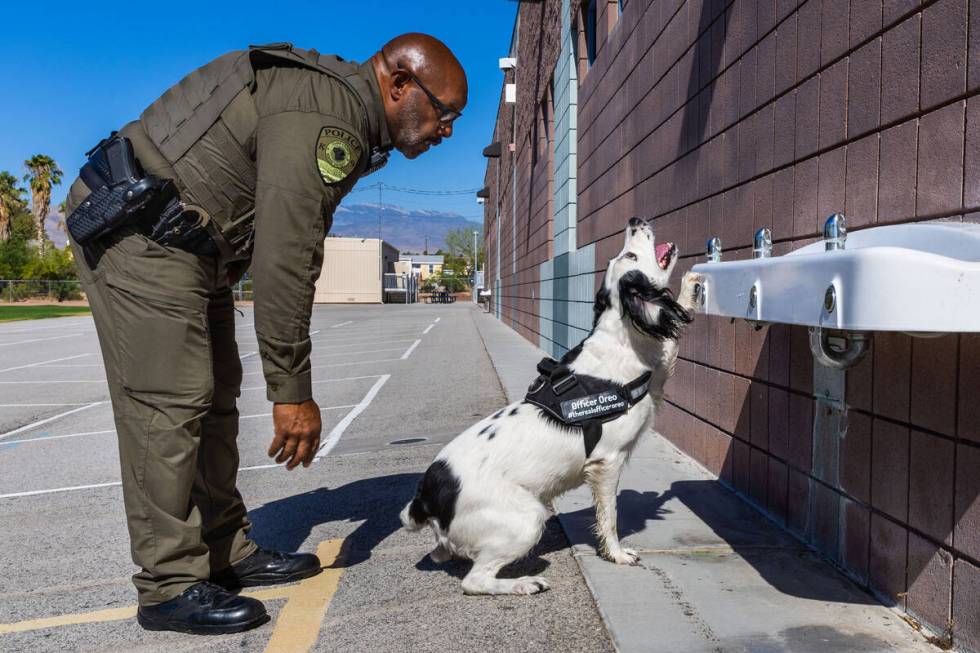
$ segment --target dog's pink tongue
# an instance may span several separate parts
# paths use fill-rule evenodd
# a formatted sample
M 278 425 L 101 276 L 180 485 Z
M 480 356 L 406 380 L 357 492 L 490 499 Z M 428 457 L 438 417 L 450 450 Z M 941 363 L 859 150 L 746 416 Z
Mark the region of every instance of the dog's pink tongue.
M 669 254 L 673 248 L 673 243 L 668 242 L 666 243 L 662 243 L 655 246 L 655 253 L 657 261 L 660 262 L 664 260 Z

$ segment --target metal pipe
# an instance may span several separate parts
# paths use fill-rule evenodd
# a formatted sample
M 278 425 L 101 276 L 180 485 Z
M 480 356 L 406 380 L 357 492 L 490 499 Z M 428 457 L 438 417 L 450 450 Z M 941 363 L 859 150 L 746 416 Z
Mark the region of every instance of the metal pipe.
M 847 236 L 846 219 L 845 215 L 841 213 L 835 213 L 827 218 L 823 230 L 823 236 L 825 243 L 825 251 L 844 250 Z
M 706 250 L 706 255 L 709 262 L 720 262 L 722 254 L 722 245 L 720 237 L 712 237 L 707 241 Z
M 757 230 L 754 236 L 753 243 L 753 258 L 768 258 L 772 256 L 772 234 L 769 228 L 764 227 Z
M 860 331 L 842 331 L 827 329 L 820 327 L 809 327 L 809 342 L 811 351 L 816 361 L 826 367 L 843 370 L 856 365 L 866 354 L 870 348 L 873 333 Z

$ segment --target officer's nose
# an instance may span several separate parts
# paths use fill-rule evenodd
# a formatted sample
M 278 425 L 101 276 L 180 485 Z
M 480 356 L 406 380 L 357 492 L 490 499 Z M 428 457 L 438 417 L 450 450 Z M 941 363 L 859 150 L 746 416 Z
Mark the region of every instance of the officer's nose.
M 444 138 L 451 137 L 453 132 L 453 126 L 452 122 L 448 122 L 444 123 L 440 122 L 439 134 Z

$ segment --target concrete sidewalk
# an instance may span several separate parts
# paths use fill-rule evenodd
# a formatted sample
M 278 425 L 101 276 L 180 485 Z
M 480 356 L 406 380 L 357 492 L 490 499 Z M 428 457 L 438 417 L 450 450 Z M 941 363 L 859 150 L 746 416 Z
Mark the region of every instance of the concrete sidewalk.
M 781 651 L 803 652 L 886 651 L 937 651 L 925 639 L 827 563 L 719 484 L 715 478 L 656 433 L 642 439 L 622 477 L 618 502 L 619 533 L 627 545 L 641 552 L 641 565 L 634 567 L 617 566 L 596 557 L 591 529 L 594 518 L 590 493 L 584 486 L 555 501 L 556 511 L 615 645 L 622 652 Z M 536 363 L 545 353 L 488 314 L 474 311 L 474 318 L 509 401 L 521 399 L 534 375 Z

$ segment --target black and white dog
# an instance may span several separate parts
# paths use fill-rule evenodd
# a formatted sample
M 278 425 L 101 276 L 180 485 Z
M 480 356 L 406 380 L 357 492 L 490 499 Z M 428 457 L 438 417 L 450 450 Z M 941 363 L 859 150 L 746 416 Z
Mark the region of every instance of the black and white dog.
M 637 553 L 621 546 L 616 529 L 616 494 L 621 471 L 640 435 L 650 427 L 677 357 L 677 339 L 684 325 L 692 320 L 698 275 L 687 273 L 677 302 L 667 287 L 677 251 L 672 243 L 656 245 L 651 227 L 643 220 L 633 217 L 627 226 L 623 251 L 609 263 L 602 288 L 595 297 L 593 330 L 587 338 L 560 361 L 574 374 L 612 382 L 620 388 L 639 377 L 649 378 L 647 393 L 626 411 L 601 425 L 601 436 L 589 453 L 583 445 L 583 428 L 565 423 L 529 401 L 516 402 L 465 430 L 440 452 L 422 479 L 416 496 L 401 513 L 402 524 L 411 531 L 430 524 L 438 542 L 430 557 L 437 563 L 455 557 L 473 560 L 473 566 L 461 583 L 465 594 L 533 594 L 550 588 L 544 577 L 496 578 L 501 567 L 526 555 L 541 537 L 552 499 L 587 482 L 594 496 L 599 552 L 604 558 L 618 564 L 637 564 Z

